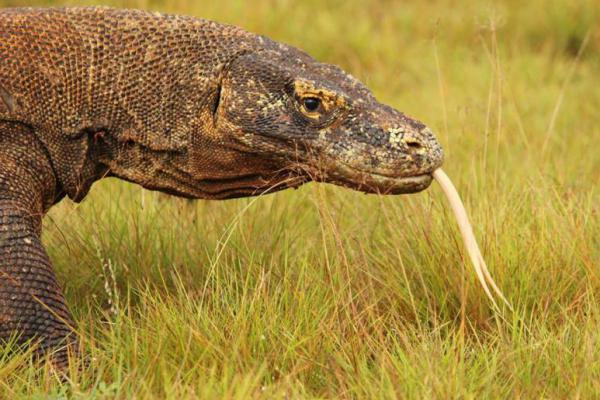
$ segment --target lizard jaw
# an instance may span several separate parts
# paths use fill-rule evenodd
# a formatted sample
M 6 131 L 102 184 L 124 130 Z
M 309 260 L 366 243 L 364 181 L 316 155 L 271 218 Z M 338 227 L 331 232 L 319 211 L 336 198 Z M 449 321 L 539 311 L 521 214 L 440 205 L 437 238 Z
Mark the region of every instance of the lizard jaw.
M 375 193 L 389 195 L 415 193 L 427 189 L 430 185 L 433 179 L 431 173 L 426 173 L 403 177 L 396 177 L 383 175 L 371 172 L 366 172 L 357 170 L 353 170 L 349 168 L 348 172 L 353 174 L 347 176 L 338 182 L 342 185 L 360 191 L 367 193 Z
M 385 191 L 381 192 L 383 194 L 399 194 L 419 192 L 428 188 L 430 185 L 433 179 L 431 174 L 424 174 L 400 178 L 392 178 L 379 175 L 375 175 L 371 175 L 374 179 L 383 183 L 382 187 L 386 187 Z
M 385 175 L 374 172 L 361 170 L 350 166 L 346 164 L 337 162 L 335 168 L 319 171 L 311 176 L 316 181 L 326 182 L 346 187 L 351 189 L 368 193 L 373 193 L 389 195 L 415 193 L 427 189 L 430 185 L 433 179 L 431 172 L 417 173 L 413 175 L 405 176 L 399 176 Z

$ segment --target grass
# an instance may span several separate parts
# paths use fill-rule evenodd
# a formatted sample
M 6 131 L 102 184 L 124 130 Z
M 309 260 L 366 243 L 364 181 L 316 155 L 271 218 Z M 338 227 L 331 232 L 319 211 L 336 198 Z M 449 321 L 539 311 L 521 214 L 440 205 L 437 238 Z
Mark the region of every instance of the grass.
M 594 398 L 600 390 L 600 151 L 600 90 L 600 7 L 596 1 L 460 2 L 445 0 L 437 2 L 287 1 L 138 1 L 108 1 L 114 5 L 190 14 L 232 23 L 301 47 L 321 60 L 339 64 L 367 83 L 380 99 L 424 121 L 436 131 L 447 153 L 445 168 L 463 196 L 490 270 L 516 310 L 495 315 L 477 282 L 464 253 L 456 225 L 439 187 L 412 196 L 388 197 L 368 196 L 323 184 L 254 199 L 214 202 L 177 200 L 114 180 L 99 181 L 81 205 L 63 201 L 46 217 L 44 239 L 78 323 L 84 350 L 93 361 L 62 383 L 48 369 L 32 366 L 27 354 L 11 355 L 9 345 L 0 350 L 0 398 L 409 398 Z M 0 0 L 1 5 L 21 5 L 19 1 Z

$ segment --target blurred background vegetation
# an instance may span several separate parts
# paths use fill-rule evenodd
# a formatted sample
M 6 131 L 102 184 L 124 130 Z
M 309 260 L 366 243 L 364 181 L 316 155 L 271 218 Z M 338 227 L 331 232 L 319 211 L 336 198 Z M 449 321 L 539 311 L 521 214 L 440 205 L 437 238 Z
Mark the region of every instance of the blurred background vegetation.
M 452 215 L 437 185 L 421 194 L 396 197 L 366 196 L 327 185 L 309 184 L 300 189 L 259 198 L 216 202 L 192 202 L 168 197 L 110 179 L 98 183 L 80 205 L 65 200 L 46 217 L 44 238 L 77 320 L 90 363 L 65 383 L 29 364 L 27 354 L 11 358 L 9 348 L 0 353 L 0 398 L 44 398 L 49 395 L 88 398 L 282 398 L 593 398 L 600 391 L 600 199 L 598 186 L 600 171 L 600 4 L 597 0 L 563 1 L 314 1 L 105 1 L 105 5 L 187 14 L 234 24 L 304 49 L 319 60 L 338 64 L 366 83 L 379 99 L 432 126 L 446 150 L 445 168 L 463 196 L 492 273 L 516 309 L 499 316 L 491 310 L 465 258 Z M 98 2 L 0 1 L 1 6 L 93 5 Z

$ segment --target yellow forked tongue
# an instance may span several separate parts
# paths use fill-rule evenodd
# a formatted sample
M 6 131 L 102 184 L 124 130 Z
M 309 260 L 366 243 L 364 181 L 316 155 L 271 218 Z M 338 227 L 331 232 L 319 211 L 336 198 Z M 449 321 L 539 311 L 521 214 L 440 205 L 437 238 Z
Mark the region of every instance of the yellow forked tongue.
M 512 311 L 512 307 L 494 281 L 481 254 L 479 247 L 476 240 L 464 206 L 456 189 L 447 175 L 442 169 L 438 169 L 433 172 L 433 176 L 440 185 L 449 201 L 458 223 L 464 243 L 479 280 L 486 294 L 497 309 L 498 307 L 488 285 L 489 284 L 493 290 Z

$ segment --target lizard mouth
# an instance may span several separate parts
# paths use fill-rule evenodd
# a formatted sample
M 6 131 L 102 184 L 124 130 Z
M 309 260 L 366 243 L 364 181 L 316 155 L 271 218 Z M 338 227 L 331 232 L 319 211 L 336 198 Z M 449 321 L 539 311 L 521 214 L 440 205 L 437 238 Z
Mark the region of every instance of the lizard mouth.
M 422 174 L 405 177 L 394 177 L 382 175 L 374 173 L 369 173 L 367 177 L 361 181 L 357 189 L 363 191 L 370 193 L 389 194 L 403 194 L 419 192 L 429 187 L 433 179 L 432 174 Z
M 386 194 L 392 194 L 413 193 L 421 191 L 429 187 L 433 179 L 432 174 L 423 174 L 406 177 L 389 178 L 381 175 L 371 174 L 376 179 L 382 180 L 387 189 Z
M 334 171 L 327 174 L 326 181 L 360 191 L 368 193 L 389 194 L 402 194 L 419 192 L 429 187 L 433 179 L 431 172 L 428 172 L 406 176 L 396 176 L 361 170 L 342 163 L 338 163 Z

